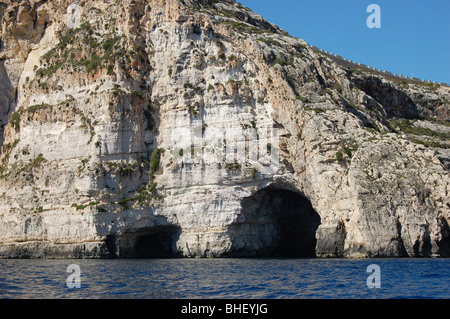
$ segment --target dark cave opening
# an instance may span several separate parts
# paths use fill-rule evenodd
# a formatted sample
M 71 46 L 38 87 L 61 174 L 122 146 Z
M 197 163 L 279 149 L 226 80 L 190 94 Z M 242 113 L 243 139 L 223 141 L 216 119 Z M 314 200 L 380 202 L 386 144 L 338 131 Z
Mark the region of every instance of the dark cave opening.
M 172 227 L 166 227 L 158 231 L 140 235 L 136 237 L 133 249 L 134 258 L 173 258 L 177 257 L 176 242 L 179 235 L 179 231 L 178 228 Z
M 243 221 L 237 227 L 235 231 L 247 233 L 249 237 L 245 239 L 243 247 L 239 247 L 236 252 L 236 255 L 245 256 L 293 258 L 312 258 L 316 257 L 316 232 L 320 224 L 320 217 L 306 197 L 296 192 L 290 190 L 272 187 L 268 187 L 259 191 L 252 196 L 244 199 L 242 202 L 242 209 Z
M 142 229 L 137 232 L 124 234 L 120 236 L 116 236 L 112 235 L 106 236 L 105 243 L 106 252 L 105 255 L 106 258 L 134 258 L 139 259 L 150 258 L 174 258 L 179 257 L 176 246 L 176 244 L 181 233 L 181 228 L 174 226 L 165 226 L 154 228 Z

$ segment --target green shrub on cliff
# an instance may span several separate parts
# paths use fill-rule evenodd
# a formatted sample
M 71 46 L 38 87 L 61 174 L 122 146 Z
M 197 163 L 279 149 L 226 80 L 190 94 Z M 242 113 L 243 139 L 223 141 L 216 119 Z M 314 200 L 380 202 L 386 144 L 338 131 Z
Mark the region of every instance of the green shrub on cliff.
M 165 150 L 161 148 L 157 148 L 152 151 L 150 163 L 150 169 L 149 173 L 152 175 L 159 169 L 160 163 L 161 155 L 164 151 Z

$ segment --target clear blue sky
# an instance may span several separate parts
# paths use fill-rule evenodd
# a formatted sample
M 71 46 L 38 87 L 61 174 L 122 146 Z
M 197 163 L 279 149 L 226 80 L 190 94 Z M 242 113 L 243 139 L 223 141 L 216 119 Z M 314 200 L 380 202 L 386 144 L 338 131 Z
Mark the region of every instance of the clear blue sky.
M 291 0 L 236 0 L 286 31 L 291 35 L 305 40 L 310 44 L 358 62 L 395 73 L 433 81 L 450 83 L 450 0 Z M 381 29 L 369 29 L 365 23 L 370 14 L 365 11 L 369 4 L 378 4 L 381 9 Z

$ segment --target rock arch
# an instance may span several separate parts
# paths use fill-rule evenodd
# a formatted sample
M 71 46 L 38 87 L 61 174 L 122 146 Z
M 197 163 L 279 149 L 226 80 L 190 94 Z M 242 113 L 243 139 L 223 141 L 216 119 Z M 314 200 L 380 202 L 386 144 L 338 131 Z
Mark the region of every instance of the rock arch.
M 316 232 L 321 222 L 319 214 L 315 211 L 307 197 L 297 191 L 292 190 L 281 185 L 274 184 L 258 191 L 253 195 L 242 200 L 242 210 L 238 219 L 230 228 L 231 239 L 234 245 L 228 255 L 238 257 L 316 257 Z

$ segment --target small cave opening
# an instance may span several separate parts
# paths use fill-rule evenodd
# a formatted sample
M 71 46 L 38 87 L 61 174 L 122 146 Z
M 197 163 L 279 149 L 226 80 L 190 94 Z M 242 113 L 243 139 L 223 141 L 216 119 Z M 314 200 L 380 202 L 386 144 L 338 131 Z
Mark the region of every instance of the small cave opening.
M 269 186 L 242 200 L 242 214 L 240 219 L 236 224 L 233 232 L 235 238 L 239 238 L 237 242 L 236 249 L 232 254 L 236 256 L 251 257 L 305 258 L 316 258 L 316 232 L 321 222 L 319 214 L 314 209 L 310 201 L 300 193 L 290 190 L 273 186 Z
M 145 234 L 137 236 L 135 241 L 134 248 L 134 258 L 172 258 L 177 257 L 176 243 L 179 233 L 177 228 L 169 228 L 167 227 L 163 229 L 153 233 Z
M 105 242 L 109 258 L 134 258 L 138 259 L 167 258 L 174 258 L 179 257 L 176 245 L 181 232 L 180 227 L 170 226 L 163 227 L 160 227 L 147 229 L 143 229 L 137 232 L 125 234 L 117 237 L 115 236 L 108 236 Z

